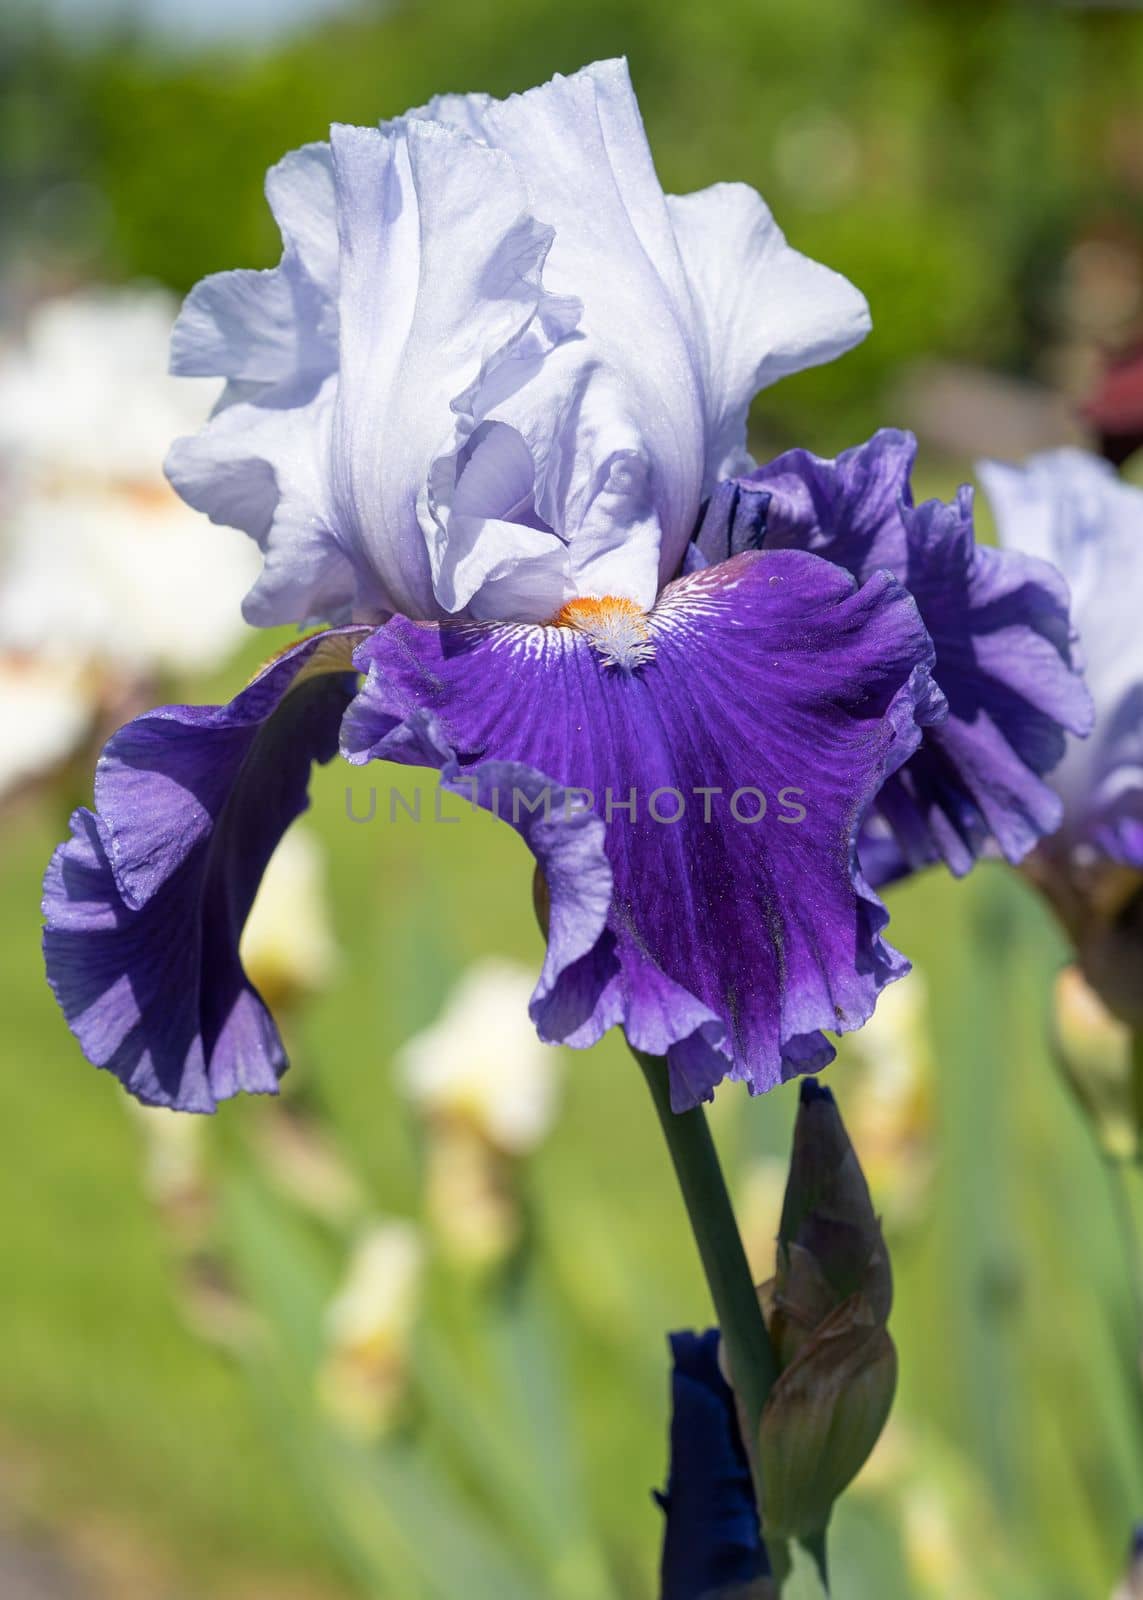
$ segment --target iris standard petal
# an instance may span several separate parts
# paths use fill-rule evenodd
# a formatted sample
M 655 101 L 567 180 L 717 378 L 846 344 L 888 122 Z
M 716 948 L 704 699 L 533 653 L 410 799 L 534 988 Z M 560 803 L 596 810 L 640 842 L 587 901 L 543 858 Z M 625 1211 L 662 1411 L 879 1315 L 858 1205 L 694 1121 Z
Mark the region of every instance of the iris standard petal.
M 507 157 L 441 125 L 414 119 L 383 130 L 335 126 L 331 135 L 341 235 L 341 367 L 335 416 L 332 463 L 336 524 L 361 565 L 378 578 L 378 603 L 385 609 L 423 618 L 463 608 L 479 578 L 458 589 L 456 563 L 448 553 L 448 527 L 432 514 L 430 478 L 442 493 L 438 458 L 457 455 L 475 428 L 477 397 L 492 373 L 526 340 L 533 355 L 570 332 L 579 313 L 578 302 L 546 293 L 539 278 L 552 234 L 526 212 L 527 193 Z M 538 529 L 533 536 L 558 549 L 556 536 Z
M 168 706 L 135 719 L 111 738 L 97 766 L 95 809 L 74 812 L 71 837 L 53 856 L 44 885 L 44 950 L 49 981 L 69 1025 L 91 1062 L 114 1073 L 131 1093 L 145 1103 L 205 1112 L 241 1090 L 272 1093 L 287 1061 L 272 1017 L 244 974 L 238 954 L 239 938 L 263 872 L 283 832 L 306 806 L 310 764 L 329 760 L 336 750 L 338 724 L 355 686 L 350 653 L 366 630 L 346 629 L 313 636 L 282 654 L 228 705 L 220 707 Z
M 947 701 L 946 717 L 933 705 L 922 748 L 886 786 L 878 804 L 911 868 L 942 858 L 954 872 L 965 873 L 991 840 L 1014 862 L 1060 824 L 1061 804 L 1043 777 L 1062 759 L 1066 731 L 1084 735 L 1091 727 L 1091 703 L 1073 660 L 1068 588 L 1054 568 L 1041 560 L 975 543 L 971 491 L 964 487 L 951 505 L 933 501 L 914 507 L 909 480 L 916 444 L 909 434 L 886 430 L 832 462 L 795 449 L 751 474 L 748 483 L 769 494 L 763 547 L 812 549 L 863 580 L 878 569 L 892 572 L 912 592 L 936 649 L 935 681 Z
M 290 153 L 267 174 L 266 193 L 283 238 L 282 262 L 270 272 L 239 270 L 209 276 L 189 293 L 172 334 L 171 367 L 177 375 L 221 376 L 227 384 L 211 418 L 198 434 L 177 439 L 167 454 L 166 474 L 181 497 L 216 523 L 240 529 L 256 541 L 265 556 L 265 570 L 243 603 L 246 619 L 256 625 L 348 619 L 357 604 L 359 577 L 335 529 L 329 466 L 331 423 L 339 360 L 338 329 L 339 244 L 332 162 L 328 145 L 314 144 Z
M 411 115 L 438 119 L 507 152 L 528 186 L 532 210 L 556 230 L 544 281 L 556 291 L 580 295 L 584 308 L 578 337 L 503 398 L 486 395 L 487 415 L 517 428 L 537 462 L 537 511 L 569 544 L 569 593 L 622 595 L 648 607 L 659 587 L 678 572 L 702 497 L 723 473 L 745 467 L 746 410 L 756 391 L 786 374 L 840 355 L 869 331 L 865 299 L 841 277 L 790 249 L 760 196 L 743 185 L 720 185 L 684 198 L 663 196 L 625 61 L 611 59 L 502 102 L 485 95 L 443 96 Z
M 479 423 L 459 458 L 441 461 L 430 487 L 431 508 L 448 528 L 441 540 L 437 590 L 458 608 L 465 603 L 473 616 L 498 620 L 533 620 L 552 616 L 571 595 L 567 546 L 540 523 L 534 509 L 535 468 L 529 449 L 517 431 L 503 423 Z
M 661 1566 L 661 1600 L 702 1600 L 737 1593 L 771 1572 L 762 1540 L 750 1469 L 739 1431 L 733 1392 L 721 1374 L 718 1357 L 720 1338 L 717 1328 L 702 1333 L 680 1332 L 669 1336 L 673 1360 L 669 1479 L 665 1494 L 655 1496 L 666 1515 Z
M 1062 450 L 1033 457 L 1023 468 L 985 461 L 978 468 L 1005 549 L 1048 560 L 1060 569 L 1069 586 L 1085 676 L 1095 707 L 1095 730 L 1088 741 L 1069 740 L 1065 761 L 1052 774 L 1052 785 L 1065 803 L 1064 845 L 1089 843 L 1119 863 L 1143 869 L 1143 636 L 1130 598 L 1143 595 L 1143 491 L 1123 481 L 1105 461 L 1080 450 Z
M 622 596 L 646 610 L 682 566 L 702 499 L 728 464 L 743 466 L 746 410 L 757 387 L 846 350 L 868 326 L 863 298 L 839 277 L 790 250 L 759 197 L 736 184 L 669 201 L 658 182 L 625 61 L 606 61 L 508 99 L 449 96 L 377 128 L 334 127 L 330 146 L 306 147 L 277 168 L 268 187 L 286 247 L 273 273 L 230 272 L 205 280 L 189 297 L 174 338 L 177 371 L 223 374 L 228 385 L 207 428 L 171 449 L 167 471 L 182 496 L 217 521 L 245 528 L 264 550 L 266 569 L 245 603 L 253 623 L 454 616 L 538 622 L 577 596 Z
M 302 387 L 308 378 L 322 379 L 336 369 L 338 358 L 338 237 L 330 151 L 326 144 L 312 144 L 290 153 L 266 174 L 266 196 L 282 234 L 283 254 L 278 267 L 265 271 L 241 269 L 213 274 L 197 284 L 187 297 L 172 334 L 171 371 L 180 376 L 216 376 L 257 385 Z
M 215 414 L 199 435 L 177 441 L 168 456 L 167 473 L 182 497 L 216 521 L 244 528 L 264 550 L 265 570 L 244 605 L 248 620 L 260 625 L 317 620 L 380 619 L 394 611 L 436 617 L 464 607 L 475 589 L 511 574 L 526 530 L 528 557 L 563 555 L 561 542 L 541 525 L 513 531 L 514 547 L 498 551 L 492 535 L 450 553 L 446 528 L 435 506 L 448 500 L 448 468 L 474 432 L 479 389 L 509 356 L 534 361 L 575 326 L 579 302 L 545 293 L 539 277 L 552 235 L 525 212 L 526 193 L 507 158 L 452 130 L 416 121 L 379 129 L 334 127 L 330 144 L 295 153 L 268 185 L 285 241 L 283 263 L 272 273 L 221 273 L 192 291 L 175 333 L 176 370 L 221 373 L 229 382 Z M 482 533 L 511 507 L 482 506 Z
M 896 581 L 880 574 L 862 589 L 836 567 L 797 551 L 746 555 L 675 582 L 648 617 L 621 603 L 578 602 L 552 626 L 390 623 L 367 640 L 356 658 L 369 677 L 345 724 L 343 747 L 351 759 L 425 760 L 423 749 L 405 755 L 402 729 L 428 712 L 462 774 L 489 760 L 520 763 L 563 792 L 587 791 L 596 803 L 614 883 L 606 930 L 532 1007 L 542 1036 L 584 1046 L 618 1023 L 636 1048 L 669 1056 L 676 1109 L 697 1103 L 728 1073 L 760 1091 L 832 1057 L 821 1029 L 844 1031 L 866 1021 L 881 987 L 906 967 L 882 937 L 886 913 L 856 868 L 853 838 L 882 783 L 917 746 L 916 707 L 926 698 L 931 647 L 912 601 Z
M 537 467 L 536 506 L 539 516 L 568 543 L 570 593 L 618 594 L 650 607 L 663 578 L 674 574 L 698 509 L 703 477 L 703 419 L 698 346 L 693 334 L 690 292 L 662 189 L 657 178 L 625 61 L 605 61 L 500 102 L 484 96 L 444 97 L 415 115 L 435 116 L 479 133 L 489 145 L 506 153 L 527 187 L 532 211 L 555 230 L 544 281 L 552 291 L 582 299 L 579 336 L 493 404 L 485 415 L 515 427 L 528 445 Z
M 746 452 L 747 413 L 754 395 L 783 377 L 839 357 L 862 340 L 872 327 L 866 298 L 841 275 L 792 249 L 762 198 L 745 184 L 721 183 L 689 195 L 668 197 L 668 206 L 693 299 L 696 336 L 700 344 L 706 444 L 703 495 L 709 494 L 719 480 L 754 465 Z
M 244 617 L 255 626 L 347 620 L 358 610 L 363 577 L 336 533 L 329 462 L 337 378 L 331 375 L 316 389 L 300 389 L 292 396 L 285 394 L 231 400 L 199 434 L 176 440 L 167 456 L 166 474 L 184 500 L 219 524 L 239 527 L 257 541 L 264 555 L 264 570 L 242 604 Z

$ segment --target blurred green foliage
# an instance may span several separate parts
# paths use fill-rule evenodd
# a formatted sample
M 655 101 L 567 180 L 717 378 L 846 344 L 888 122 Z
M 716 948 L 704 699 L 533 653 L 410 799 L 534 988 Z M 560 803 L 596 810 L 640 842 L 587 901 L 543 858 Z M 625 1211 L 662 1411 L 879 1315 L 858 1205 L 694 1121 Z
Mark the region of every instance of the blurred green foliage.
M 787 382 L 760 402 L 759 417 L 775 440 L 836 449 L 891 419 L 883 410 L 902 362 L 943 355 L 1026 373 L 1037 365 L 1067 247 L 1089 229 L 1143 227 L 1143 31 L 1137 13 L 991 0 L 670 0 L 581 0 L 575 7 L 543 0 L 409 0 L 387 6 L 366 6 L 266 55 L 161 56 L 136 37 L 73 53 L 65 41 L 42 33 L 7 54 L 16 81 L 4 112 L 7 212 L 34 195 L 33 221 L 56 251 L 98 276 L 149 276 L 184 290 L 209 270 L 273 262 L 278 243 L 260 192 L 264 170 L 289 147 L 325 136 L 332 120 L 373 123 L 450 87 L 508 93 L 608 54 L 628 54 L 664 185 L 680 192 L 723 179 L 745 179 L 766 195 L 794 243 L 852 277 L 871 299 L 876 333 L 848 360 Z

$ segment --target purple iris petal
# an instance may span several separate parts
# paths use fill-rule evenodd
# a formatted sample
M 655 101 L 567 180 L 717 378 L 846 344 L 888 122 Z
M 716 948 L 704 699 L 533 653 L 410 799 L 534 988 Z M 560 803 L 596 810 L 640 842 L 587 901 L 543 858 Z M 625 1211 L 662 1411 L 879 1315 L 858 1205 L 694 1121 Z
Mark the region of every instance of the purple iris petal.
M 734 1591 L 770 1574 L 770 1567 L 760 1531 L 750 1470 L 738 1429 L 733 1394 L 718 1368 L 719 1331 L 712 1328 L 700 1335 L 684 1331 L 670 1336 L 673 1359 L 670 1474 L 666 1494 L 656 1496 L 666 1515 L 661 1568 L 661 1600 L 697 1600 Z
M 49 983 L 87 1058 L 113 1073 L 144 1103 L 205 1112 L 239 1091 L 273 1092 L 287 1062 L 274 1021 L 242 970 L 238 942 L 264 870 L 286 828 L 306 807 L 311 763 L 328 761 L 336 751 L 338 725 L 355 687 L 350 652 L 366 630 L 349 628 L 312 636 L 281 655 L 226 707 L 165 707 L 137 718 L 114 735 L 98 761 L 94 809 L 74 812 L 71 839 L 57 849 L 46 874 L 44 947 Z
M 695 552 L 702 558 L 694 566 L 713 565 L 749 550 L 763 549 L 771 496 L 768 490 L 756 488 L 744 479 L 727 479 L 717 486 L 703 510 L 699 531 L 688 552 L 692 562 Z
M 858 850 L 862 871 L 870 883 L 879 890 L 910 876 L 912 869 L 891 827 L 882 815 L 875 810 L 868 815 L 859 835 Z
M 880 988 L 906 968 L 881 937 L 887 915 L 855 865 L 854 838 L 862 817 L 887 778 L 917 747 L 916 710 L 928 700 L 931 645 L 907 592 L 883 573 L 861 589 L 836 567 L 800 552 L 749 553 L 671 584 L 647 618 L 590 601 L 576 625 L 416 624 L 397 618 L 366 640 L 356 659 L 369 676 L 343 727 L 343 748 L 350 759 L 426 760 L 468 774 L 490 760 L 518 763 L 564 790 L 588 790 L 603 823 L 614 888 L 606 925 L 592 945 L 533 998 L 532 1014 L 543 1037 L 586 1047 L 618 1023 L 636 1048 L 669 1058 L 675 1109 L 696 1105 L 728 1073 L 758 1092 L 830 1060 L 833 1052 L 820 1030 L 845 1031 L 868 1019 Z M 409 740 L 410 722 L 430 712 L 456 766 Z
M 1091 703 L 1072 659 L 1068 588 L 1053 566 L 1032 557 L 975 544 L 971 490 L 963 487 L 952 505 L 933 501 L 914 507 L 909 479 L 916 448 L 912 435 L 883 429 L 873 439 L 830 462 L 796 449 L 752 473 L 746 482 L 768 493 L 764 549 L 809 549 L 840 565 L 862 582 L 878 569 L 892 572 L 912 592 L 936 649 L 935 681 L 947 699 L 948 715 L 927 728 L 922 748 L 886 786 L 878 804 L 910 868 L 943 859 L 956 874 L 964 873 L 992 840 L 1010 861 L 1018 861 L 1061 821 L 1061 802 L 1042 779 L 1064 756 L 1066 730 L 1082 735 L 1091 729 Z M 724 531 L 717 517 L 697 535 L 707 559 L 718 559 Z

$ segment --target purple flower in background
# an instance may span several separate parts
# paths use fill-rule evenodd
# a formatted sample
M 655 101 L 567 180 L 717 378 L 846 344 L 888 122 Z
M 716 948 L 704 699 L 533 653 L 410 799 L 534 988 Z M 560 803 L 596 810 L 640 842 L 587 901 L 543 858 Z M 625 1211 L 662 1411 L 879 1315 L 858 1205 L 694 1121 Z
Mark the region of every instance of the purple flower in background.
M 669 1336 L 673 1360 L 669 1479 L 666 1492 L 656 1497 L 665 1514 L 661 1570 L 660 1600 L 702 1600 L 706 1597 L 742 1592 L 771 1573 L 762 1538 L 750 1468 L 739 1430 L 733 1393 L 719 1369 L 719 1329 L 711 1328 L 700 1334 L 681 1332 Z
M 963 529 L 965 512 L 919 508 L 899 535 L 885 521 L 904 480 L 883 444 L 864 474 L 795 454 L 747 481 L 746 410 L 760 387 L 848 350 L 868 329 L 865 301 L 844 279 L 792 251 L 754 191 L 725 184 L 680 199 L 662 194 L 624 64 L 611 61 L 508 100 L 451 96 L 378 129 L 334 127 L 330 141 L 289 155 L 267 180 L 285 251 L 275 271 L 219 273 L 191 292 L 173 335 L 175 370 L 226 379 L 220 402 L 200 435 L 175 443 L 167 471 L 188 502 L 256 539 L 265 563 L 245 609 L 255 623 L 328 621 L 348 631 L 296 647 L 226 708 L 158 711 L 115 736 L 100 769 L 94 814 L 81 811 L 49 874 L 45 901 L 49 971 L 63 1009 L 88 1054 L 148 1100 L 205 1109 L 239 1087 L 270 1088 L 283 1063 L 277 1034 L 242 976 L 236 943 L 259 870 L 304 796 L 309 762 L 340 748 L 353 763 L 382 758 L 438 769 L 444 787 L 507 819 L 535 852 L 550 903 L 547 956 L 530 1008 L 542 1038 L 585 1047 L 618 1024 L 639 1051 L 668 1057 L 675 1108 L 697 1104 L 727 1075 L 759 1092 L 833 1057 L 824 1033 L 860 1027 L 905 961 L 883 940 L 886 913 L 859 867 L 856 842 L 870 810 L 946 710 L 929 671 L 943 644 L 945 578 L 969 591 L 956 624 L 986 661 L 984 711 L 1000 728 L 963 758 L 1001 765 L 1016 821 L 993 800 L 984 775 L 971 793 L 993 831 L 1010 826 L 1020 846 L 1048 821 L 1035 774 L 1050 758 L 1071 705 L 1059 581 L 1011 563 L 993 578 Z M 845 524 L 778 537 L 787 483 L 842 471 Z M 1027 669 L 999 661 L 1018 645 L 1054 674 L 1037 698 Z M 745 533 L 762 486 L 770 501 L 766 548 Z M 842 559 L 842 533 L 884 523 L 884 536 Z M 354 699 L 344 674 L 348 640 L 365 682 Z M 950 835 L 976 838 L 951 799 Z M 699 556 L 691 538 L 709 501 Z M 254 804 L 263 777 L 276 798 Z
M 1079 736 L 1091 731 L 1091 704 L 1072 659 L 1068 588 L 1042 550 L 1010 548 L 1000 551 L 975 543 L 971 489 L 963 486 L 954 502 L 914 504 L 909 480 L 917 447 L 910 434 L 887 429 L 831 462 L 797 449 L 719 489 L 709 505 L 695 542 L 698 558 L 717 560 L 740 548 L 809 550 L 833 561 L 863 583 L 876 572 L 891 572 L 913 595 L 935 648 L 934 680 L 947 701 L 947 713 L 930 720 L 920 748 L 886 783 L 863 833 L 860 858 L 876 885 L 938 860 L 960 875 L 989 847 L 1016 863 L 1061 823 L 1062 801 L 1043 779 L 1065 754 L 1065 729 Z
M 1069 740 L 1065 757 L 1050 779 L 1063 814 L 1060 829 L 1027 860 L 1028 871 L 1052 903 L 1072 937 L 1088 979 L 1115 1013 L 1134 1026 L 1143 1026 L 1143 999 L 1139 978 L 1143 957 L 1143 640 L 1134 606 L 1143 598 L 1143 491 L 1121 480 L 1109 463 L 1080 450 L 1064 449 L 1031 458 L 1023 468 L 987 461 L 977 469 L 994 511 L 1003 548 L 1056 564 L 1070 586 L 1085 676 L 1096 708 L 1094 730 L 1088 741 Z

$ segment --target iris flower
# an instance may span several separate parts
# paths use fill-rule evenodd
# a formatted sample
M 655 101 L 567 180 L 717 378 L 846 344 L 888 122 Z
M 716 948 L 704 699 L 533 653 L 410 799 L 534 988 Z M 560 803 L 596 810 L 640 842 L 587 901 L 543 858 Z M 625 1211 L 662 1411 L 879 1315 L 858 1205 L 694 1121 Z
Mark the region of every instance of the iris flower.
M 666 1515 L 661 1564 L 661 1600 L 700 1600 L 704 1596 L 746 1594 L 748 1585 L 760 1585 L 771 1571 L 761 1535 L 750 1469 L 740 1434 L 733 1393 L 719 1367 L 719 1331 L 713 1327 L 700 1334 L 681 1332 L 669 1336 L 673 1361 L 669 1480 L 665 1493 L 655 1496 Z
M 1143 595 L 1143 491 L 1123 481 L 1106 461 L 1081 450 L 1065 449 L 1033 457 L 1023 468 L 989 461 L 978 468 L 1005 548 L 1054 562 L 1070 584 L 1086 679 L 1094 702 L 1095 724 L 1090 740 L 1069 740 L 1065 758 L 1051 779 L 1062 812 L 1061 826 L 1028 858 L 1027 869 L 1071 934 L 1086 976 L 1114 1013 L 1137 1029 L 1143 1026 L 1139 973 L 1143 952 L 1143 641 L 1132 601 Z
M 850 349 L 870 326 L 865 300 L 847 281 L 790 248 L 759 195 L 738 183 L 667 197 L 656 176 L 624 62 L 606 62 L 505 101 L 451 95 L 378 128 L 341 127 L 272 168 L 266 190 L 285 242 L 279 267 L 208 277 L 189 295 L 173 335 L 174 371 L 226 380 L 210 421 L 171 450 L 167 471 L 181 495 L 216 522 L 242 527 L 263 551 L 263 571 L 244 604 L 250 622 L 331 625 L 287 650 L 226 707 L 165 707 L 115 734 L 97 767 L 94 810 L 77 811 L 45 884 L 47 964 L 56 995 L 86 1054 L 144 1100 L 206 1112 L 239 1089 L 271 1091 L 286 1062 L 272 1019 L 240 967 L 237 939 L 265 861 L 305 802 L 312 761 L 385 759 L 438 769 L 442 786 L 514 825 L 536 855 L 548 903 L 547 955 L 529 1009 L 542 1038 L 585 1047 L 619 1024 L 636 1050 L 668 1059 L 673 1107 L 695 1106 L 727 1075 L 760 1092 L 833 1057 L 824 1033 L 859 1027 L 906 962 L 884 939 L 887 915 L 858 861 L 857 838 L 875 813 L 910 852 L 969 850 L 984 827 L 1018 850 L 1055 820 L 1038 779 L 1079 717 L 1062 583 L 1044 564 L 975 550 L 965 504 L 902 509 L 908 442 L 893 434 L 834 464 L 796 453 L 756 477 L 745 448 L 747 408 L 760 388 Z

